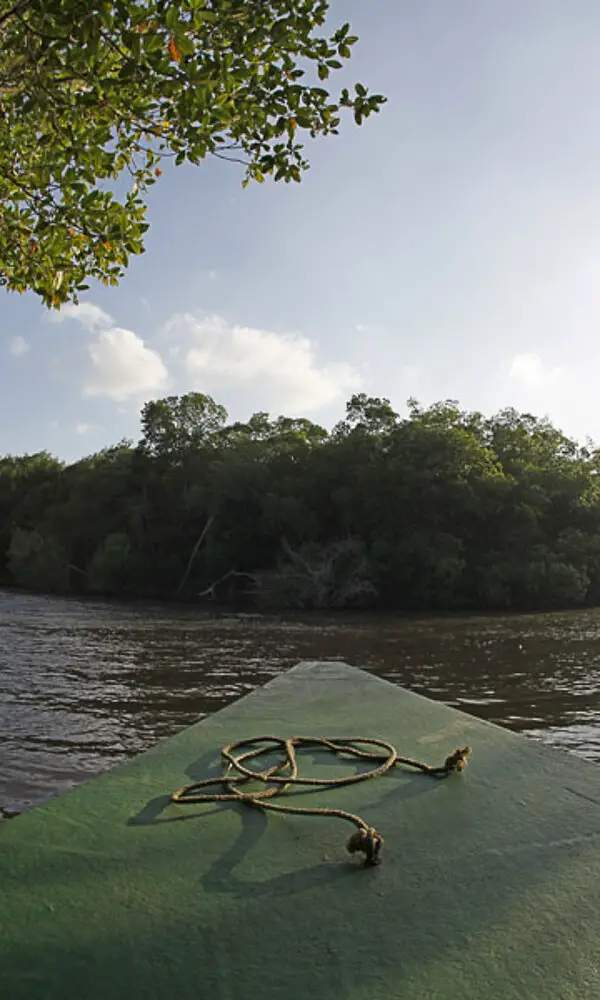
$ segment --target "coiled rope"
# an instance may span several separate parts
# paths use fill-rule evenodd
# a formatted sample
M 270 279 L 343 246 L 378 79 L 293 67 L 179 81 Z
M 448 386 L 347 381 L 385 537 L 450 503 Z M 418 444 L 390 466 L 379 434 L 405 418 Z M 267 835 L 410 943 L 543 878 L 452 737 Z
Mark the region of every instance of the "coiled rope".
M 377 831 L 358 815 L 342 809 L 298 807 L 276 804 L 270 800 L 280 795 L 291 786 L 312 786 L 331 789 L 380 777 L 399 764 L 417 770 L 438 779 L 463 771 L 471 754 L 471 748 L 467 746 L 454 752 L 447 757 L 443 765 L 435 767 L 413 759 L 399 756 L 394 746 L 383 740 L 371 738 L 333 739 L 296 737 L 285 739 L 269 736 L 260 736 L 231 743 L 220 750 L 225 769 L 221 777 L 204 779 L 184 787 L 171 794 L 171 801 L 179 805 L 203 803 L 242 802 L 252 807 L 290 814 L 337 817 L 353 824 L 357 828 L 347 841 L 346 848 L 352 854 L 359 852 L 365 854 L 365 865 L 378 864 L 384 841 Z M 377 765 L 370 770 L 339 778 L 303 778 L 299 777 L 296 750 L 316 747 L 327 750 L 338 756 L 350 756 L 364 762 L 371 761 Z M 247 766 L 248 762 L 279 750 L 282 759 L 277 764 L 260 771 Z M 265 787 L 255 791 L 245 791 L 244 786 L 250 782 L 261 782 Z M 225 790 L 220 793 L 200 791 L 219 784 Z

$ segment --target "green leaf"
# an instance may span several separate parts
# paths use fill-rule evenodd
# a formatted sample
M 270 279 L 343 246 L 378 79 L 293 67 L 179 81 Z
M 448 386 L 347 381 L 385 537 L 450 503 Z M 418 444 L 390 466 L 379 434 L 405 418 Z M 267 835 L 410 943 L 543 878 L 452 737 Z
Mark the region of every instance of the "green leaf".
M 296 116 L 296 120 L 299 127 L 309 129 L 313 127 L 313 121 L 311 117 L 300 112 Z
M 281 42 L 287 34 L 289 23 L 287 18 L 282 18 L 276 21 L 275 21 L 271 29 L 271 36 L 274 42 Z
M 154 33 L 149 33 L 145 35 L 144 34 L 142 43 L 144 51 L 147 53 L 157 52 L 159 50 L 164 50 L 164 40 L 158 35 Z
M 125 79 L 132 78 L 136 74 L 138 69 L 138 65 L 135 60 L 131 59 L 126 61 L 122 66 L 119 71 L 119 79 Z
M 204 8 L 202 9 L 195 9 L 193 15 L 193 22 L 196 27 L 200 26 L 202 22 L 211 23 L 216 23 L 218 20 L 218 13 Z M 191 5 L 194 6 L 200 1 L 198 0 L 190 0 Z
M 177 45 L 182 55 L 186 56 L 193 55 L 195 51 L 195 42 L 188 36 L 181 33 L 176 33 L 175 37 Z
M 171 3 L 166 10 L 166 15 L 164 21 L 165 27 L 173 33 L 179 25 L 179 6 L 175 3 Z
M 98 10 L 102 23 L 105 28 L 111 28 L 113 23 L 113 16 L 110 4 L 104 0 L 98 3 Z

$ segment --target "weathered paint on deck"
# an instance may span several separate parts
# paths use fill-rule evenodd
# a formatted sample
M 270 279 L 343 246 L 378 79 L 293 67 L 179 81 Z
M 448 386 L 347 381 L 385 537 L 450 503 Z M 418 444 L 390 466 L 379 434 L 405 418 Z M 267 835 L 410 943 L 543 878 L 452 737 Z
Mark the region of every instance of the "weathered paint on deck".
M 0 826 L 0 995 L 8 1000 L 251 1000 L 496 1000 L 590 1000 L 600 994 L 600 770 L 596 766 L 542 747 L 340 664 L 304 664 L 150 752 L 56 800 Z M 220 746 L 237 738 L 268 733 L 278 735 L 378 736 L 393 742 L 400 751 L 439 764 L 457 745 L 472 744 L 473 758 L 466 773 L 441 782 L 398 770 L 375 782 L 302 796 L 302 803 L 338 805 L 358 812 L 377 826 L 387 842 L 381 867 L 366 870 L 344 853 L 349 827 L 338 820 L 269 815 L 243 807 L 178 807 L 166 804 L 170 790 L 218 771 Z M 316 754 L 307 764 L 318 776 L 343 773 L 346 766 Z

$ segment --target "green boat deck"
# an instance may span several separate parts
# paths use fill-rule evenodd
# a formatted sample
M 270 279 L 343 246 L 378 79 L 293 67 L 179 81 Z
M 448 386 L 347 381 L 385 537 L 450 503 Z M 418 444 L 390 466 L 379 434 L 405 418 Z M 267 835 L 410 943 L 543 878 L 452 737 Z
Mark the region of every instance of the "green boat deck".
M 318 1000 L 592 1000 L 600 995 L 600 769 L 386 683 L 356 668 L 336 663 L 299 665 L 257 691 L 130 762 L 41 807 L 0 826 L 0 997 L 10 1000 Z M 332 806 L 355 811 L 375 826 L 386 840 L 381 865 L 367 869 L 344 851 L 352 827 L 338 819 L 270 814 L 241 805 L 175 806 L 168 794 L 183 784 L 221 773 L 220 748 L 231 741 L 263 734 L 278 736 L 378 737 L 392 742 L 400 753 L 439 765 L 455 747 L 471 744 L 474 755 L 465 773 L 441 781 L 397 768 L 375 781 L 278 799 L 315 807 Z M 357 765 L 317 752 L 301 756 L 302 771 L 320 777 L 344 775 Z

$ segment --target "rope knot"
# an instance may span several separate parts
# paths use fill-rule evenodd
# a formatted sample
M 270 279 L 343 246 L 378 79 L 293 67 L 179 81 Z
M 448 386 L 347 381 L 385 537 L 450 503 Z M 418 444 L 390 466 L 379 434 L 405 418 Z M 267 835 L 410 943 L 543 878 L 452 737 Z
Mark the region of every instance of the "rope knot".
M 348 839 L 346 847 L 349 853 L 361 852 L 365 854 L 365 865 L 375 865 L 379 863 L 379 855 L 384 843 L 383 839 L 373 827 L 361 827 Z
M 458 749 L 448 756 L 445 761 L 444 766 L 447 773 L 460 772 L 466 768 L 471 752 L 471 747 L 465 746 L 463 749 Z

